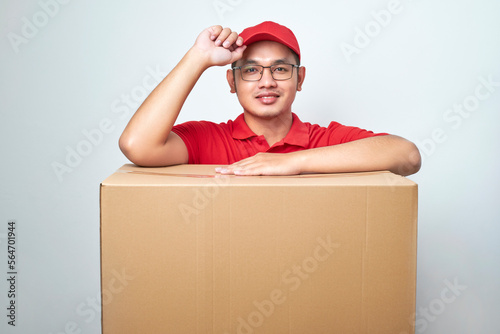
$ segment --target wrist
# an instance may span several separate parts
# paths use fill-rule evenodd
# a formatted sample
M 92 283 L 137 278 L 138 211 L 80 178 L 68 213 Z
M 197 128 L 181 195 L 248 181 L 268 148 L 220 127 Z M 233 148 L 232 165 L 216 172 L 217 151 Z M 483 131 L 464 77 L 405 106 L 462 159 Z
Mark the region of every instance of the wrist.
M 201 74 L 202 73 L 210 67 L 212 66 L 210 63 L 210 58 L 207 56 L 208 55 L 194 46 L 190 49 L 189 49 L 185 56 L 185 59 L 189 66 L 190 66 Z
M 305 150 L 303 151 L 299 151 L 288 153 L 289 155 L 292 159 L 291 164 L 295 170 L 296 174 L 300 174 L 308 172 L 307 171 L 307 155 Z

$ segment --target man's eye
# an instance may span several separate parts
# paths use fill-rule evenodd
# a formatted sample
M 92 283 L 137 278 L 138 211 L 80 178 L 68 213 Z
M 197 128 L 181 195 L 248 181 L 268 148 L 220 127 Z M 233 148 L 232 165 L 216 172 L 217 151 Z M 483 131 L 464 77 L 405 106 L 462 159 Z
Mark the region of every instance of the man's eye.
M 281 66 L 277 67 L 273 70 L 276 72 L 286 72 L 289 70 L 285 67 Z
M 244 73 L 252 74 L 254 73 L 258 73 L 259 71 L 260 70 L 256 67 L 246 67 L 244 68 L 243 69 Z

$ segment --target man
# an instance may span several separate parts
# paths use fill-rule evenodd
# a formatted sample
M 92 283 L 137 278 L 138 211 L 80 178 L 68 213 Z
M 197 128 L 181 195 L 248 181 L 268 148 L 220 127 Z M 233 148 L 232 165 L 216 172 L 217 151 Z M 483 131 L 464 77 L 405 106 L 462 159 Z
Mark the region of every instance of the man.
M 180 62 L 152 92 L 136 112 L 125 129 L 119 141 L 122 152 L 134 163 L 141 166 L 164 166 L 188 163 L 216 164 L 225 166 L 215 168 L 218 173 L 242 175 L 288 175 L 306 173 L 328 173 L 388 170 L 401 175 L 409 175 L 419 171 L 421 160 L 419 152 L 414 144 L 400 137 L 386 134 L 379 134 L 353 127 L 347 127 L 332 121 L 327 128 L 301 122 L 291 109 L 297 91 L 301 91 L 305 76 L 305 68 L 300 65 L 300 48 L 292 31 L 277 23 L 266 21 L 256 26 L 245 29 L 240 35 L 228 28 L 213 26 L 204 30 Z M 204 71 L 213 66 L 222 66 L 232 64 L 232 69 L 227 70 L 227 79 L 232 93 L 236 93 L 244 113 L 234 120 L 219 124 L 203 121 L 174 125 L 185 100 Z

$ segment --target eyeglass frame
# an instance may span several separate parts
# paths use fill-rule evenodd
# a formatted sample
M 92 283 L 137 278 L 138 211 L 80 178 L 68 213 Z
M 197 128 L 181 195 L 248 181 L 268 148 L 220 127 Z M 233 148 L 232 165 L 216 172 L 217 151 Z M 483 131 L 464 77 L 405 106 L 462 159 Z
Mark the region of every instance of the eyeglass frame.
M 279 81 L 283 81 L 290 80 L 293 76 L 293 69 L 296 68 L 300 68 L 301 66 L 296 64 L 282 63 L 278 63 L 280 64 L 276 64 L 269 66 L 264 66 L 255 64 L 241 65 L 243 66 L 234 67 L 232 68 L 233 72 L 238 69 L 240 69 L 246 66 L 257 66 L 262 67 L 262 71 L 260 71 L 260 78 L 255 80 L 248 80 L 243 78 L 243 75 L 240 70 L 241 78 L 243 81 L 254 82 L 259 81 L 262 79 L 265 68 L 269 68 L 272 76 L 273 80 Z M 278 79 L 274 78 L 273 72 L 270 67 L 278 66 L 280 65 L 288 65 L 292 66 L 292 70 L 289 78 L 285 79 Z

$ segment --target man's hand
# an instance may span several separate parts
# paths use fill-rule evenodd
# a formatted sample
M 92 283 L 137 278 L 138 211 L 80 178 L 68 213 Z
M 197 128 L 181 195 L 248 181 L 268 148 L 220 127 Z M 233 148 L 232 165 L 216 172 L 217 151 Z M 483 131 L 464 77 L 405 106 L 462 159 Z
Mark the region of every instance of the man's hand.
M 243 43 L 243 39 L 235 32 L 228 28 L 224 28 L 219 25 L 206 28 L 198 37 L 193 47 L 193 49 L 198 51 L 204 58 L 206 67 L 215 66 L 222 66 L 230 64 L 240 59 L 241 58 L 246 47 Z
M 301 173 L 300 169 L 298 167 L 298 161 L 296 161 L 299 155 L 292 153 L 259 153 L 255 155 L 237 162 L 231 165 L 223 167 L 217 167 L 216 172 L 223 174 L 246 175 L 296 175 Z
M 247 158 L 228 166 L 216 168 L 216 172 L 223 174 L 246 175 L 294 175 L 304 173 L 334 173 L 357 172 L 380 171 L 387 170 L 400 175 L 407 176 L 415 173 L 420 169 L 421 157 L 418 148 L 408 140 L 394 135 L 388 135 L 362 139 L 342 144 L 298 151 L 290 153 L 259 153 L 254 156 Z

